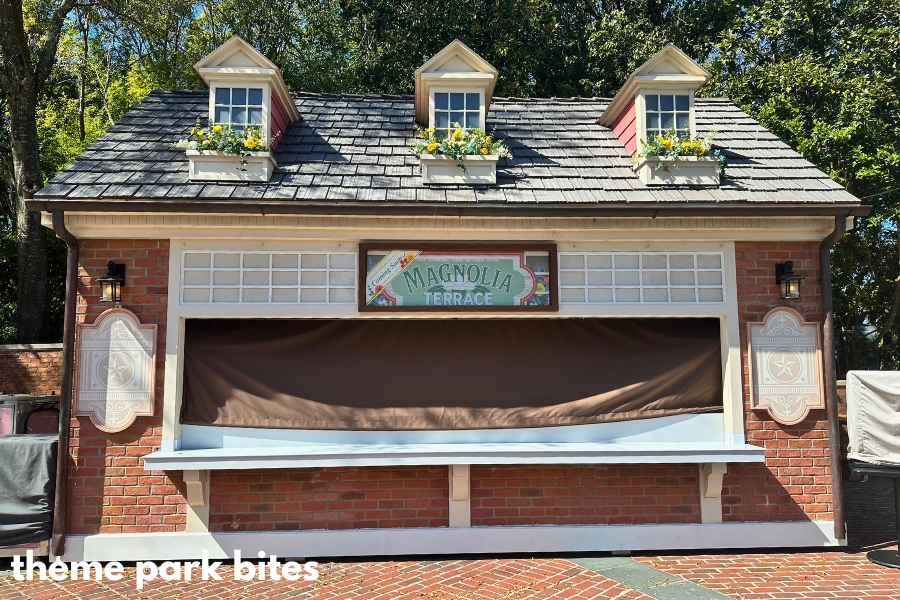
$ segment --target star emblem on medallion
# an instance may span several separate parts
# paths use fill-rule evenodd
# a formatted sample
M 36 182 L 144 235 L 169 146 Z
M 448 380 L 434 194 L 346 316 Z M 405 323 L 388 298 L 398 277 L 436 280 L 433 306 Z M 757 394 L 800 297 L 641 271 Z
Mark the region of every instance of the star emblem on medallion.
M 128 364 L 121 364 L 118 357 L 115 357 L 109 364 L 109 366 L 104 367 L 108 372 L 110 378 L 114 378 L 119 380 L 120 382 L 124 382 L 124 378 L 123 373 L 128 368 Z
M 780 360 L 773 361 L 772 365 L 773 364 L 779 368 L 777 375 L 780 376 L 786 373 L 789 376 L 793 377 L 793 366 L 797 362 L 789 360 L 785 354 L 782 354 Z

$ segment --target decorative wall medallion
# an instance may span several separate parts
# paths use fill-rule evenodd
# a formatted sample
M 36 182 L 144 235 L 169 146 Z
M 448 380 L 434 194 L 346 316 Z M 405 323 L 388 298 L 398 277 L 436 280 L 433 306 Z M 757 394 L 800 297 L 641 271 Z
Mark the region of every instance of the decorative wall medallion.
M 820 327 L 819 323 L 807 323 L 795 310 L 785 307 L 779 307 L 770 311 L 761 323 L 748 323 L 749 367 L 751 386 L 751 405 L 753 409 L 767 409 L 772 417 L 780 423 L 789 425 L 798 423 L 806 417 L 810 409 L 824 408 L 824 387 L 822 382 Z
M 102 431 L 109 433 L 119 432 L 130 426 L 137 416 L 152 416 L 154 412 L 155 357 L 157 324 L 141 324 L 134 314 L 124 308 L 113 308 L 100 315 L 92 325 L 78 324 L 77 332 L 75 404 L 77 416 L 89 416 L 93 424 Z

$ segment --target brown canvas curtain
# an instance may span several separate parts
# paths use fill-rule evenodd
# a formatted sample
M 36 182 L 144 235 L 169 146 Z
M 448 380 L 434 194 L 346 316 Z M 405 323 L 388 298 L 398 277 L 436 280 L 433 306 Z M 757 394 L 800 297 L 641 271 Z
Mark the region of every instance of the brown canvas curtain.
M 186 325 L 183 424 L 277 428 L 359 430 L 425 430 L 556 426 L 618 421 L 716 410 L 722 407 L 721 354 L 718 321 L 711 319 L 543 319 L 401 320 L 189 320 Z

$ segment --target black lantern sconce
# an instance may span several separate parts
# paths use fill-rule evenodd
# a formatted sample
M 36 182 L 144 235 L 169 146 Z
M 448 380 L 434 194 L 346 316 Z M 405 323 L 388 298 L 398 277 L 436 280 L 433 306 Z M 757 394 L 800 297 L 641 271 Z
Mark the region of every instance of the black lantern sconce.
M 785 261 L 787 262 L 775 264 L 776 283 L 780 285 L 780 299 L 800 299 L 800 282 L 804 278 L 793 273 L 793 261 Z
M 121 291 L 125 282 L 125 270 L 126 268 L 124 264 L 117 264 L 112 261 L 108 261 L 107 266 L 108 271 L 105 276 L 97 278 L 101 286 L 101 302 L 108 303 L 121 303 Z

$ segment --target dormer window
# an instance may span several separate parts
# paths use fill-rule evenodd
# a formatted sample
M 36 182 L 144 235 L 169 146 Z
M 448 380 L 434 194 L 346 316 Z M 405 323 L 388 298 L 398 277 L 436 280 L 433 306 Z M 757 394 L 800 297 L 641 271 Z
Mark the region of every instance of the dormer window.
M 723 158 L 711 146 L 711 138 L 698 139 L 694 109 L 694 93 L 709 80 L 710 73 L 674 46 L 670 44 L 632 73 L 598 119 L 599 124 L 607 126 L 621 142 L 625 151 L 632 156 L 636 174 L 645 185 L 719 185 Z M 668 139 L 674 133 L 677 140 Z
M 681 138 L 688 138 L 692 137 L 691 116 L 691 96 L 687 94 L 644 94 L 646 134 L 648 140 L 653 137 L 662 135 L 673 130 Z
M 415 108 L 416 122 L 423 127 L 435 127 L 436 133 L 449 131 L 455 122 L 462 128 L 485 128 L 487 112 L 498 75 L 497 70 L 459 40 L 454 40 L 415 71 Z
M 263 88 L 238 88 L 216 87 L 215 94 L 214 122 L 220 124 L 228 124 L 239 131 L 248 125 L 263 125 Z
M 300 118 L 297 108 L 277 66 L 238 36 L 234 36 L 196 64 L 194 68 L 209 87 L 208 120 L 211 124 L 229 126 L 240 133 L 234 143 L 223 149 L 220 140 L 213 140 L 216 149 L 204 144 L 210 140 L 195 140 L 193 147 L 187 147 L 190 180 L 225 181 L 268 181 L 277 165 L 273 154 L 281 136 L 292 123 Z M 212 128 L 206 133 L 198 133 L 211 139 L 217 128 Z M 219 127 L 217 135 L 224 135 Z
M 467 129 L 472 128 L 484 128 L 484 118 L 483 95 L 481 91 L 446 91 L 432 90 L 433 113 L 430 120 L 431 126 L 435 128 L 437 135 L 446 135 L 456 127 Z
M 632 73 L 598 120 L 599 124 L 608 126 L 621 141 L 628 152 L 634 154 L 638 149 L 639 143 L 673 130 L 682 138 L 696 136 L 696 127 L 694 115 L 694 92 L 707 82 L 710 76 L 708 72 L 673 45 L 668 45 L 662 50 Z

